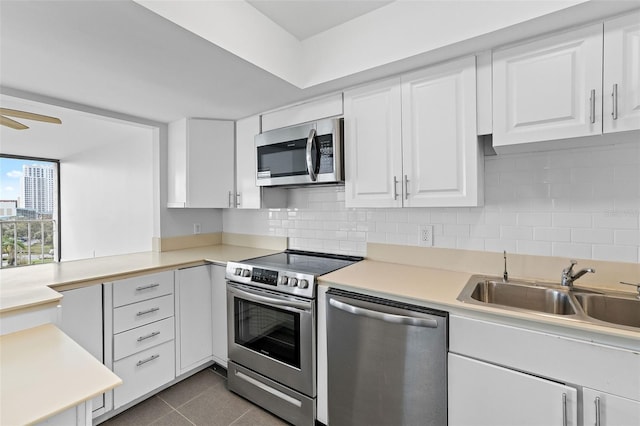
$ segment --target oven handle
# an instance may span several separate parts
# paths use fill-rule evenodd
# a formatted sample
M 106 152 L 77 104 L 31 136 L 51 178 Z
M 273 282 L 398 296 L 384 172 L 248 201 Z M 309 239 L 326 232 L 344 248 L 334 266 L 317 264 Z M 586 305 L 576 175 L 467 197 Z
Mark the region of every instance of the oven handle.
M 317 180 L 317 176 L 313 165 L 312 152 L 312 146 L 314 142 L 314 139 L 316 135 L 316 131 L 313 127 L 309 133 L 307 140 L 306 149 L 306 160 L 307 168 L 311 181 L 315 182 Z
M 231 286 L 227 286 L 228 291 L 238 296 L 251 301 L 259 302 L 287 309 L 307 312 L 311 310 L 311 302 L 303 302 L 287 299 L 281 299 L 262 295 L 251 291 L 243 290 Z

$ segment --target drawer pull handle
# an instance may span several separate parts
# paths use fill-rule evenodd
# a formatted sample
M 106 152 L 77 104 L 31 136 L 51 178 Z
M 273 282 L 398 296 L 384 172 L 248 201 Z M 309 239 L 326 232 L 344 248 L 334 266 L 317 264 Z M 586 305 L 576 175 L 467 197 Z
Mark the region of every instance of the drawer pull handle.
M 161 310 L 160 309 L 159 307 L 155 307 L 144 311 L 140 311 L 135 315 L 137 316 L 141 316 Z
M 596 419 L 595 426 L 601 426 L 601 416 L 600 399 L 601 398 L 597 397 L 595 399 L 595 415 Z
M 148 358 L 143 360 L 138 361 L 136 364 L 136 366 L 140 366 L 144 364 L 154 360 L 160 357 L 160 355 L 159 354 L 155 354 Z
M 567 426 L 568 422 L 567 409 L 567 395 L 566 393 L 562 393 L 562 413 L 563 417 L 562 420 L 562 424 L 563 426 Z
M 156 331 L 144 336 L 140 336 L 137 340 L 139 342 L 141 342 L 145 340 L 156 336 L 160 334 L 160 331 Z
M 140 291 L 147 290 L 153 288 L 158 287 L 161 285 L 158 283 L 152 283 L 152 284 L 141 286 L 136 287 L 135 291 Z

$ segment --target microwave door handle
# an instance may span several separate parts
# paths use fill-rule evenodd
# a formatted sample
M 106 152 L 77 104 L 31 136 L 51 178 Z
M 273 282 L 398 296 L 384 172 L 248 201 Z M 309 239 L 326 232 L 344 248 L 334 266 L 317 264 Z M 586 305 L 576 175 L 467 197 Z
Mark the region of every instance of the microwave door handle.
M 317 179 L 317 177 L 313 163 L 312 152 L 312 147 L 316 134 L 316 130 L 312 128 L 309 133 L 307 140 L 306 149 L 306 156 L 307 170 L 312 182 L 315 182 Z

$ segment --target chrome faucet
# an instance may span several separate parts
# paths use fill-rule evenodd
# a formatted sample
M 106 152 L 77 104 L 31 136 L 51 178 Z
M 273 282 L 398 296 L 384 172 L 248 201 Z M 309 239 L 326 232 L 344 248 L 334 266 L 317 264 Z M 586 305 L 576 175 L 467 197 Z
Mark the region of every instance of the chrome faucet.
M 561 285 L 566 286 L 570 288 L 573 287 L 573 282 L 582 276 L 587 273 L 596 273 L 595 269 L 591 268 L 582 269 L 574 274 L 573 272 L 573 268 L 578 262 L 574 260 L 570 260 L 570 266 L 563 269 L 561 277 Z

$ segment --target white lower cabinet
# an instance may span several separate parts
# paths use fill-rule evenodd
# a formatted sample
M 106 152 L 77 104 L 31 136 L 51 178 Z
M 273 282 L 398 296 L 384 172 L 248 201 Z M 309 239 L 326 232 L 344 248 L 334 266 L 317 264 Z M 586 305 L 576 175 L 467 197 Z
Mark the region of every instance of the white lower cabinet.
M 587 339 L 560 335 L 543 329 L 529 329 L 502 323 L 450 314 L 449 327 L 448 390 L 449 426 L 500 425 L 640 426 L 640 359 L 635 341 L 619 342 L 614 346 L 598 342 L 595 334 Z
M 454 354 L 448 354 L 449 371 L 448 404 L 455 409 L 449 410 L 449 426 L 502 426 L 525 425 L 535 426 L 544 425 L 573 426 L 577 425 L 578 391 L 573 387 L 534 376 Z
M 175 378 L 174 369 L 175 360 L 174 351 L 174 341 L 172 340 L 134 354 L 120 360 L 114 362 L 113 372 L 123 380 L 123 385 L 114 389 L 114 409 L 122 406 L 133 400 L 150 392 L 169 382 Z
M 92 286 L 63 291 L 63 298 L 60 304 L 62 308 L 62 316 L 59 328 L 63 331 L 98 360 L 104 363 L 103 348 L 103 321 L 102 298 L 102 285 L 94 285 Z M 93 417 L 100 415 L 111 408 L 105 406 L 105 395 L 102 394 L 92 400 Z
M 123 380 L 123 384 L 113 390 L 113 409 L 118 409 L 174 380 L 176 376 L 175 347 L 174 286 L 174 270 L 104 284 L 105 334 L 105 356 L 106 364 Z
M 213 360 L 227 369 L 228 354 L 227 341 L 227 300 L 226 293 L 225 266 L 217 265 L 211 265 L 212 275 L 212 330 L 213 352 Z
M 87 401 L 68 409 L 60 413 L 41 422 L 37 423 L 38 426 L 92 426 L 92 408 L 91 401 Z
M 640 402 L 599 391 L 588 388 L 583 388 L 583 411 L 584 425 L 607 426 L 627 426 L 640 425 Z
M 212 284 L 211 265 L 203 265 L 194 267 L 177 270 L 175 275 L 176 339 L 176 375 L 180 375 L 212 360 L 213 351 L 212 332 Z

